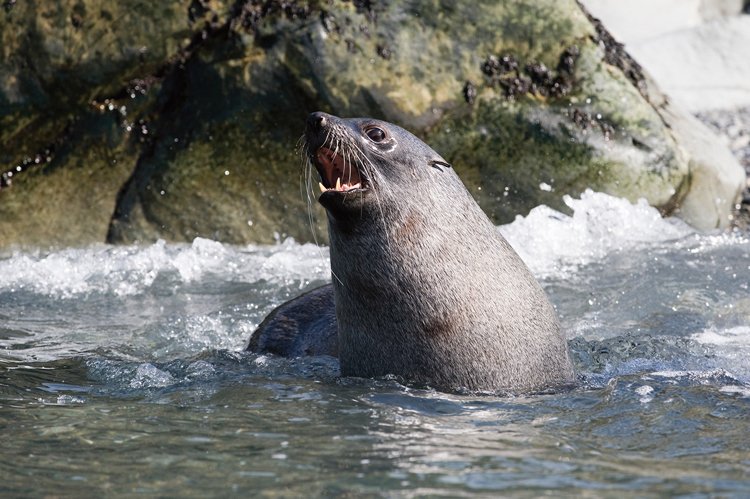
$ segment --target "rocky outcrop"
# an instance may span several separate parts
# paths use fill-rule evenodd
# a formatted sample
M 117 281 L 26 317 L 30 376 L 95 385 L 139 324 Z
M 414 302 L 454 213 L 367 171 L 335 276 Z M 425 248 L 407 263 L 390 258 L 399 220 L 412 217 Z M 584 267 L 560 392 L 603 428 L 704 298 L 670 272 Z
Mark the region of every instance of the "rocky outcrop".
M 658 84 L 676 103 L 692 112 L 750 106 L 750 61 L 744 48 L 750 46 L 750 16 L 741 14 L 742 0 L 638 0 L 627 3 L 598 0 L 583 0 L 585 4 L 625 43 L 627 49 L 653 76 Z
M 596 15 L 625 43 L 628 50 L 653 76 L 658 84 L 678 106 L 667 110 L 668 120 L 691 157 L 691 181 L 696 186 L 682 203 L 680 211 L 684 217 L 701 227 L 708 226 L 718 213 L 731 208 L 722 192 L 738 181 L 735 160 L 727 155 L 726 148 L 716 142 L 712 134 L 680 109 L 684 108 L 697 115 L 718 133 L 744 167 L 750 173 L 744 133 L 740 130 L 750 105 L 750 61 L 741 47 L 750 46 L 750 16 L 743 15 L 743 0 L 637 0 L 627 3 L 609 2 L 601 0 L 583 0 L 584 4 Z M 749 217 L 750 184 L 746 184 L 739 216 L 732 223 L 745 226 Z M 718 205 L 716 210 L 705 210 L 705 204 L 711 200 Z M 699 178 L 711 178 L 715 181 L 707 184 Z
M 180 51 L 190 30 L 182 2 L 139 4 L 137 10 L 118 2 L 63 2 L 4 2 L 0 18 L 0 163 L 3 167 L 0 182 L 0 244 L 60 245 L 104 241 L 119 190 L 130 176 L 141 152 L 144 138 L 132 120 L 146 120 L 156 92 L 143 99 L 141 95 L 148 84 L 137 84 L 139 78 L 158 74 L 168 60 Z M 128 98 L 131 91 L 138 99 Z
M 235 243 L 267 242 L 284 235 L 311 239 L 308 210 L 320 211 L 304 194 L 304 173 L 295 147 L 306 113 L 319 109 L 346 116 L 369 115 L 396 122 L 420 135 L 453 164 L 494 221 L 503 222 L 541 203 L 561 208 L 561 196 L 592 188 L 634 200 L 643 197 L 666 213 L 677 212 L 700 227 L 725 226 L 742 183 L 742 170 L 693 150 L 685 139 L 698 129 L 674 111 L 637 64 L 609 34 L 574 1 L 455 2 L 302 2 L 201 0 L 148 3 L 135 8 L 100 0 L 69 0 L 47 5 L 32 2 L 9 4 L 0 16 L 0 161 L 8 166 L 0 193 L 0 244 L 82 244 L 93 241 L 127 242 L 157 239 L 190 240 L 198 235 Z
M 669 34 L 692 29 L 714 21 L 736 16 L 742 11 L 743 0 L 630 0 L 626 2 L 613 2 L 609 0 L 581 0 L 582 4 L 595 16 L 603 21 L 612 34 L 628 46 L 643 42 Z

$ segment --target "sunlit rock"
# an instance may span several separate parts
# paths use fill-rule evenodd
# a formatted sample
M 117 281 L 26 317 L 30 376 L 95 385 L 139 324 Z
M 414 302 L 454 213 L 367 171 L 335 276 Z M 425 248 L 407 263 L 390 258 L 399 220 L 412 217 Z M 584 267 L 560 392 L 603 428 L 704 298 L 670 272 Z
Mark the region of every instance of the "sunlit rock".
M 320 241 L 326 241 L 320 224 L 309 223 L 308 209 L 322 219 L 322 211 L 304 193 L 304 172 L 295 148 L 306 113 L 318 109 L 345 116 L 368 115 L 396 122 L 420 135 L 452 163 L 494 222 L 506 222 L 540 204 L 563 209 L 562 197 L 590 188 L 634 200 L 642 197 L 665 213 L 678 213 L 700 228 L 726 226 L 743 181 L 739 165 L 692 150 L 682 137 L 695 133 L 712 147 L 721 148 L 690 124 L 676 124 L 670 105 L 639 66 L 607 32 L 572 0 L 463 3 L 395 1 L 386 4 L 350 2 L 316 3 L 272 2 L 263 8 L 251 2 L 159 2 L 136 9 L 94 0 L 40 5 L 19 2 L 0 13 L 3 48 L 0 52 L 0 156 L 5 174 L 0 195 L 0 244 L 82 244 L 93 241 L 191 240 L 197 236 L 231 242 L 271 242 L 286 235 L 309 241 L 314 228 Z

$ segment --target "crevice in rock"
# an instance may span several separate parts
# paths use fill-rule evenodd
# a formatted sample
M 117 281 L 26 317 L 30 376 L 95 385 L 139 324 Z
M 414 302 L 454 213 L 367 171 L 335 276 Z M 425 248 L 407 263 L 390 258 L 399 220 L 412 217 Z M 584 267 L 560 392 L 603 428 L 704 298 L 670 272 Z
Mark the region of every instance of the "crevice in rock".
M 169 74 L 192 58 L 203 47 L 212 40 L 230 37 L 233 31 L 241 31 L 253 33 L 257 42 L 262 46 L 261 25 L 265 20 L 281 16 L 289 20 L 305 19 L 321 7 L 319 1 L 305 2 L 278 0 L 238 0 L 230 7 L 228 18 L 222 21 L 217 13 L 212 10 L 209 2 L 202 0 L 193 0 L 189 6 L 187 15 L 191 24 L 201 26 L 191 35 L 189 43 L 170 57 L 153 72 L 128 81 L 120 90 L 108 95 L 94 97 L 90 103 L 92 109 L 101 113 L 115 112 L 135 95 L 147 93 L 151 88 L 158 87 Z M 60 144 L 66 142 L 72 131 L 69 123 L 53 142 L 33 154 L 24 156 L 0 174 L 0 189 L 11 187 L 13 179 L 39 165 L 51 162 L 56 150 Z M 5 0 L 2 5 L 6 12 L 14 8 L 15 0 Z M 138 127 L 147 126 L 144 120 L 136 118 L 134 122 Z M 156 108 L 151 114 L 158 114 L 162 111 Z M 77 117 L 81 115 L 86 110 L 77 112 Z

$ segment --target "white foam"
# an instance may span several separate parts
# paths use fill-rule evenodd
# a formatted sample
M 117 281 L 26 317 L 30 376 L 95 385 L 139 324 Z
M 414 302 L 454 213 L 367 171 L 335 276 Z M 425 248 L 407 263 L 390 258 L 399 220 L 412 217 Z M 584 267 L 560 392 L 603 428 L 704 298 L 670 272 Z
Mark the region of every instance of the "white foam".
M 703 371 L 693 370 L 672 370 L 656 371 L 649 374 L 649 376 L 671 379 L 686 379 L 694 383 L 707 384 L 718 379 L 736 379 L 734 375 L 726 370 L 721 368 L 717 368 Z
M 25 291 L 57 298 L 67 298 L 95 293 L 101 293 L 128 296 L 140 294 L 151 288 L 159 276 L 175 280 L 179 285 L 199 281 L 211 274 L 222 281 L 256 282 L 262 280 L 284 284 L 292 280 L 326 279 L 330 272 L 327 249 L 311 244 L 299 244 L 290 238 L 276 246 L 259 246 L 237 247 L 197 237 L 192 244 L 170 244 L 160 241 L 148 246 L 118 246 L 96 245 L 85 248 L 69 248 L 46 253 L 39 251 L 17 251 L 4 258 L 0 257 L 0 291 Z
M 23 290 L 59 297 L 69 297 L 78 294 L 108 290 L 116 294 L 133 294 L 150 285 L 158 273 L 170 261 L 164 241 L 160 241 L 154 245 L 142 248 L 132 247 L 113 247 L 98 245 L 83 249 L 65 249 L 46 254 L 40 252 L 26 253 L 15 252 L 10 258 L 0 261 L 0 289 L 15 291 Z
M 632 248 L 646 244 L 675 240 L 694 233 L 685 223 L 675 219 L 663 219 L 658 211 L 642 199 L 634 204 L 626 200 L 586 189 L 579 200 L 565 195 L 563 201 L 574 213 L 570 216 L 543 205 L 532 209 L 526 217 L 518 216 L 514 222 L 498 228 L 535 274 L 542 276 L 563 274 L 579 266 L 602 258 L 612 252 Z
M 78 396 L 70 395 L 59 395 L 56 400 L 56 405 L 78 405 L 86 403 L 86 398 Z
M 721 330 L 713 329 L 708 329 L 692 335 L 692 339 L 702 344 L 709 344 L 723 346 L 727 346 L 744 347 L 750 351 L 750 326 L 740 326 Z
M 171 385 L 177 382 L 171 374 L 158 368 L 152 364 L 148 363 L 138 365 L 134 377 L 130 383 L 130 388 L 146 388 L 163 387 Z
M 288 285 L 294 281 L 325 280 L 330 277 L 328 249 L 311 244 L 299 244 L 291 238 L 272 246 L 234 246 L 196 237 L 192 244 L 167 244 L 163 240 L 147 246 L 118 246 L 96 245 L 85 248 L 69 248 L 46 253 L 39 251 L 18 251 L 0 258 L 0 291 L 25 291 L 60 298 L 67 298 L 94 293 L 106 293 L 121 296 L 144 294 L 162 276 L 182 284 L 203 281 L 208 276 L 228 282 L 267 282 Z M 665 219 L 643 199 L 633 204 L 626 200 L 588 190 L 578 200 L 565 195 L 564 202 L 573 211 L 571 216 L 542 205 L 535 208 L 527 215 L 499 228 L 534 273 L 539 277 L 565 276 L 582 265 L 599 260 L 611 253 L 645 245 L 683 239 L 676 246 L 693 251 L 706 251 L 718 246 L 749 242 L 744 235 L 698 235 L 684 223 L 675 219 Z
M 133 345 L 144 350 L 143 354 L 156 359 L 165 359 L 212 349 L 227 350 L 242 350 L 255 327 L 256 323 L 241 320 L 219 313 L 215 315 L 180 316 L 172 319 L 165 324 L 159 324 L 150 331 L 149 338 L 149 345 Z
M 291 238 L 287 239 L 267 252 L 258 268 L 257 278 L 278 282 L 293 279 L 330 279 L 330 265 L 328 248 L 323 248 L 310 243 L 304 244 L 299 244 Z
M 640 397 L 639 401 L 643 404 L 647 404 L 653 400 L 653 396 L 654 390 L 651 386 L 646 385 L 642 385 L 635 389 L 635 391 Z
M 736 326 L 722 329 L 714 327 L 691 335 L 691 339 L 702 345 L 706 349 L 708 354 L 715 358 L 715 364 L 729 371 L 732 375 L 744 383 L 750 382 L 750 365 L 747 361 L 750 356 L 750 326 Z
M 171 263 L 178 271 L 183 281 L 188 282 L 198 279 L 206 269 L 219 267 L 225 265 L 230 268 L 236 267 L 236 263 L 229 258 L 229 251 L 219 242 L 201 238 L 196 238 L 193 242 L 189 251 L 180 251 Z
M 720 388 L 719 391 L 725 393 L 738 395 L 745 398 L 750 398 L 750 387 L 743 386 L 739 385 L 727 385 Z

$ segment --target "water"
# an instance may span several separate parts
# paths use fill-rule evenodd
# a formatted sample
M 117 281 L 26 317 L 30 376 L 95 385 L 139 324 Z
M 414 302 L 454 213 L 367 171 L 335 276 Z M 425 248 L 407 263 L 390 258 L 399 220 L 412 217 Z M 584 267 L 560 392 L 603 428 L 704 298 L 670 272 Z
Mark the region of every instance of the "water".
M 287 241 L 274 246 L 233 247 L 198 238 L 192 245 L 106 246 L 50 251 L 10 251 L 0 256 L 0 425 L 3 439 L 0 492 L 3 496 L 146 495 L 197 497 L 237 494 L 296 496 L 324 495 L 405 496 L 655 496 L 664 495 L 746 497 L 750 492 L 750 240 L 748 233 L 696 233 L 676 220 L 662 220 L 653 208 L 589 192 L 579 200 L 568 200 L 573 217 L 541 207 L 501 229 L 539 277 L 559 312 L 580 374 L 580 388 L 563 394 L 510 398 L 447 394 L 404 387 L 392 380 L 341 379 L 332 358 L 285 360 L 242 352 L 252 330 L 274 306 L 328 278 L 327 248 Z

